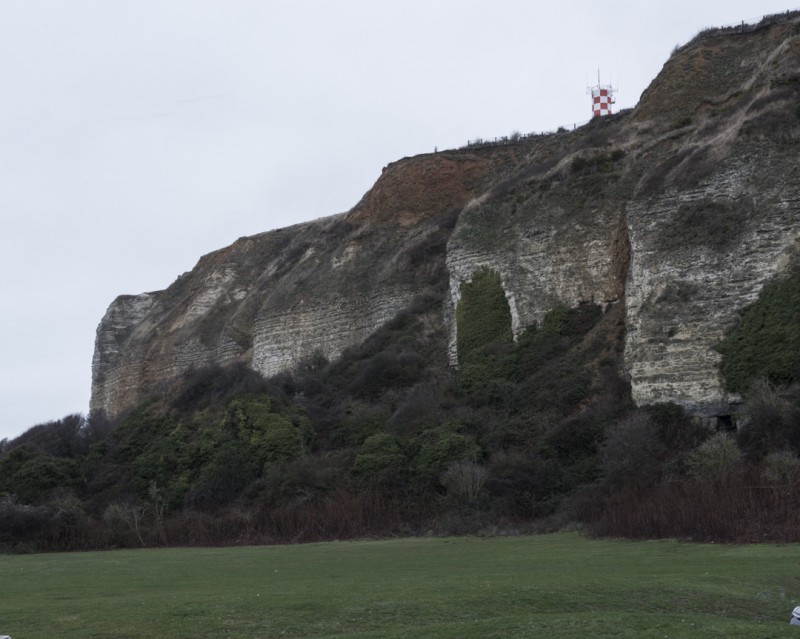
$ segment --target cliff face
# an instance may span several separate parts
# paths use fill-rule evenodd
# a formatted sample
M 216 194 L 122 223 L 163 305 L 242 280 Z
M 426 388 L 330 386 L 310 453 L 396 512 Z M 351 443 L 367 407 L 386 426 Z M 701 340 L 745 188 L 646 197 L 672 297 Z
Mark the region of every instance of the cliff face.
M 121 296 L 112 303 L 98 328 L 94 358 L 91 409 L 114 415 L 146 398 L 164 383 L 192 367 L 243 361 L 265 375 L 273 375 L 316 353 L 333 359 L 345 348 L 360 341 L 411 303 L 414 296 L 445 281 L 445 246 L 461 207 L 487 187 L 490 178 L 516 164 L 519 148 L 486 148 L 469 152 L 446 152 L 402 160 L 387 166 L 373 188 L 350 212 L 238 240 L 228 247 L 201 258 L 193 271 L 183 274 L 167 290 L 135 296 Z
M 455 312 L 462 283 L 483 266 L 500 273 L 517 335 L 557 304 L 572 306 L 582 301 L 626 307 L 625 364 L 637 403 L 675 401 L 700 414 L 725 414 L 734 398 L 725 394 L 718 376 L 716 344 L 743 306 L 754 300 L 765 282 L 783 270 L 799 251 L 800 205 L 800 16 L 790 14 L 745 31 L 725 30 L 706 32 L 674 54 L 633 111 L 597 120 L 578 130 L 404 159 L 386 167 L 373 188 L 347 213 L 240 240 L 206 257 L 164 291 L 115 299 L 97 329 L 91 409 L 116 414 L 146 397 L 163 383 L 194 366 L 244 361 L 265 375 L 282 371 L 318 351 L 330 359 L 363 339 L 428 288 L 449 288 L 443 315 L 451 333 L 451 360 L 455 362 Z
M 724 393 L 717 370 L 720 357 L 714 348 L 744 306 L 754 301 L 766 281 L 783 272 L 800 247 L 800 183 L 797 162 L 800 143 L 800 23 L 796 14 L 749 32 L 715 31 L 687 45 L 665 65 L 664 71 L 644 96 L 633 118 L 656 131 L 667 110 L 682 107 L 683 117 L 668 138 L 653 145 L 643 156 L 654 160 L 643 174 L 628 205 L 631 262 L 626 288 L 627 326 L 626 357 L 636 403 L 676 401 L 701 414 L 724 414 L 737 399 Z M 676 80 L 683 75 L 691 79 L 681 84 Z

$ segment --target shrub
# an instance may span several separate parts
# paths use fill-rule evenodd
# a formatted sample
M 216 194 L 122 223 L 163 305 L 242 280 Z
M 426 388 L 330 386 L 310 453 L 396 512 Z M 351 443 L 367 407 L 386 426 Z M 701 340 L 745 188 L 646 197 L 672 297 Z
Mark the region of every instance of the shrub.
M 408 464 L 408 460 L 402 449 L 398 440 L 391 435 L 381 432 L 370 436 L 364 442 L 351 468 L 351 472 L 354 477 L 366 483 L 384 486 L 395 484 L 405 475 Z
M 260 464 L 297 458 L 304 450 L 304 430 L 308 431 L 311 427 L 304 422 L 299 428 L 290 418 L 282 414 L 273 412 L 270 398 L 264 394 L 245 399 L 236 399 L 230 403 L 226 420 L 227 424 L 236 428 L 240 439 L 249 446 L 255 458 Z
M 40 501 L 46 497 L 50 491 L 56 488 L 65 488 L 77 486 L 79 477 L 78 467 L 74 461 L 57 459 L 32 451 L 25 447 L 17 447 L 0 460 L 0 492 L 6 492 L 15 495 L 23 502 L 30 503 Z
M 800 408 L 791 402 L 767 380 L 759 379 L 753 385 L 747 395 L 744 411 L 746 418 L 740 426 L 737 434 L 739 443 L 750 458 L 759 459 L 771 452 L 786 450 L 800 453 Z
M 242 363 L 236 363 L 228 366 L 208 366 L 192 369 L 183 375 L 176 387 L 171 391 L 170 406 L 181 413 L 195 413 L 208 407 L 223 406 L 236 397 L 263 392 L 266 382 L 259 373 Z
M 407 438 L 416 435 L 429 428 L 432 423 L 438 423 L 442 421 L 444 395 L 451 389 L 447 385 L 450 380 L 430 380 L 418 384 L 396 396 L 385 397 L 395 411 L 386 423 L 392 432 L 400 434 Z
M 492 455 L 489 468 L 490 474 L 487 480 L 486 489 L 492 496 L 493 508 L 503 515 L 528 519 L 551 514 L 568 486 L 563 467 L 556 459 L 546 459 L 537 453 L 516 448 L 506 451 L 501 451 Z
M 476 461 L 480 451 L 474 437 L 456 432 L 453 425 L 446 424 L 438 428 L 426 431 L 422 434 L 418 452 L 415 459 L 415 468 L 418 475 L 425 481 L 431 483 L 437 483 L 444 472 L 451 463 L 457 461 Z
M 338 428 L 339 439 L 338 443 L 343 446 L 359 446 L 369 437 L 379 432 L 389 417 L 388 411 L 382 406 L 375 406 L 371 404 L 356 402 L 346 407 L 344 416 Z
M 688 451 L 696 448 L 712 435 L 709 429 L 701 425 L 701 423 L 687 415 L 681 406 L 669 403 L 662 403 L 650 406 L 645 409 L 656 429 L 660 440 L 670 454 L 675 454 Z
M 85 510 L 85 506 L 75 492 L 71 490 L 57 490 L 46 505 L 50 519 L 48 530 L 47 548 L 57 550 L 71 550 L 77 548 L 85 549 L 97 544 L 99 540 L 92 530 L 92 523 Z M 95 528 L 99 527 L 95 523 Z
M 420 354 L 410 349 L 398 352 L 381 351 L 372 357 L 364 361 L 350 382 L 349 386 L 352 392 L 359 397 L 376 398 L 388 388 L 403 388 L 412 385 L 420 379 L 427 363 L 425 358 Z
M 771 452 L 763 459 L 763 476 L 766 481 L 781 490 L 791 489 L 797 486 L 800 481 L 800 458 L 794 453 L 790 451 Z
M 242 491 L 259 475 L 260 468 L 244 448 L 230 440 L 215 450 L 212 458 L 199 469 L 199 477 L 187 488 L 184 500 L 185 506 L 202 511 L 212 511 L 229 504 L 239 497 Z
M 425 320 L 427 313 L 437 312 L 443 293 L 432 287 L 424 290 L 413 299 L 410 306 L 413 310 L 404 310 L 369 336 L 364 342 L 346 349 L 338 360 L 320 370 L 316 382 L 319 387 L 328 391 L 330 403 L 338 403 L 343 392 L 366 401 L 377 401 L 385 391 L 398 391 L 420 382 L 431 367 L 444 359 L 444 352 L 437 352 L 438 340 L 443 334 L 438 331 L 431 333 L 430 326 Z M 319 391 L 312 393 L 320 399 L 327 399 Z
M 25 446 L 31 450 L 40 452 L 52 457 L 73 458 L 85 453 L 88 447 L 84 431 L 87 423 L 81 414 L 72 414 L 61 419 L 34 426 L 18 437 L 7 444 L 7 449 Z
M 742 455 L 733 438 L 722 432 L 716 434 L 687 455 L 686 466 L 691 477 L 698 480 L 714 484 L 721 484 L 729 478 L 740 461 Z
M 665 453 L 665 446 L 659 438 L 656 425 L 647 413 L 639 412 L 627 416 L 610 427 L 600 453 L 602 474 L 605 480 L 613 484 L 632 482 L 647 484 L 657 480 L 660 474 L 661 466 Z
M 7 547 L 19 547 L 25 543 L 30 543 L 41 536 L 48 523 L 48 516 L 47 509 L 42 506 L 33 506 L 20 503 L 12 496 L 0 495 L 0 549 Z
M 259 427 L 263 430 L 251 442 L 260 454 L 260 457 L 268 463 L 280 460 L 289 460 L 294 459 L 300 455 L 303 448 L 302 439 L 299 431 L 289 419 L 279 415 L 271 415 L 263 419 Z
M 144 519 L 146 512 L 146 507 L 140 503 L 130 502 L 126 503 L 120 502 L 115 502 L 108 505 L 103 514 L 103 519 L 111 533 L 111 544 L 119 546 L 127 546 L 132 545 L 133 536 L 143 548 L 146 544 L 144 534 Z
M 445 487 L 448 497 L 461 507 L 478 507 L 481 494 L 489 474 L 485 468 L 471 461 L 462 460 L 451 463 L 441 477 L 441 484 Z
M 267 467 L 263 477 L 249 486 L 246 492 L 247 497 L 269 507 L 294 507 L 316 500 L 334 490 L 344 482 L 346 467 L 353 462 L 351 455 L 343 452 L 318 455 L 314 457 L 306 456 L 294 460 L 271 464 Z

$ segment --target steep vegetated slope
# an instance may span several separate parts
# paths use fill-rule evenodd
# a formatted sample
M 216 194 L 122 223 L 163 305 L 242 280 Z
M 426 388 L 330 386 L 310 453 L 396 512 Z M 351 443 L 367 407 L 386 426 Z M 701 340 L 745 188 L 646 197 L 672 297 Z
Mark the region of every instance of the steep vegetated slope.
M 311 539 L 403 532 L 520 529 L 576 519 L 605 534 L 746 540 L 759 537 L 797 541 L 800 494 L 800 369 L 800 237 L 800 14 L 785 14 L 739 30 L 709 30 L 675 52 L 634 110 L 595 120 L 578 129 L 402 159 L 386 167 L 373 188 L 347 213 L 247 238 L 205 257 L 166 290 L 115 299 L 98 328 L 93 370 L 92 414 L 38 426 L 5 447 L 0 457 L 0 544 L 57 548 L 170 543 L 227 543 Z M 714 428 L 739 425 L 735 438 Z

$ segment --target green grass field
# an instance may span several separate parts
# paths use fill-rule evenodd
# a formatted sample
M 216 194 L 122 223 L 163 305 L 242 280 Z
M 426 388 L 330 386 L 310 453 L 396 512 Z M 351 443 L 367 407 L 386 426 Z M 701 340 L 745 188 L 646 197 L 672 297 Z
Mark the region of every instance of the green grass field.
M 225 637 L 247 639 L 280 637 L 493 638 L 531 637 L 546 638 L 706 638 L 800 637 L 800 629 L 787 625 L 792 610 L 800 598 L 800 546 L 743 546 L 693 545 L 667 541 L 645 542 L 590 540 L 573 533 L 539 536 L 495 538 L 428 538 L 262 547 L 162 549 L 17 556 L 0 556 L 0 634 L 7 633 L 14 639 L 171 638 Z

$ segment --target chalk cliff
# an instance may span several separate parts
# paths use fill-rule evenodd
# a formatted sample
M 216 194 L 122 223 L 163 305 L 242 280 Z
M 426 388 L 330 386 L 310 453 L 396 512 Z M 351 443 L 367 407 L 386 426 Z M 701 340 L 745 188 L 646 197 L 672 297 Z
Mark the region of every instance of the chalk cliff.
M 427 289 L 449 290 L 441 315 L 450 332 L 451 363 L 455 363 L 456 312 L 461 285 L 483 266 L 500 273 L 517 335 L 556 305 L 592 301 L 605 307 L 625 306 L 625 366 L 637 404 L 674 401 L 701 415 L 727 414 L 737 398 L 726 393 L 718 375 L 716 345 L 743 306 L 754 300 L 765 283 L 784 270 L 800 251 L 800 14 L 792 12 L 744 28 L 709 30 L 675 52 L 632 111 L 597 119 L 578 129 L 403 159 L 386 167 L 374 186 L 350 212 L 246 238 L 207 256 L 163 291 L 116 298 L 99 325 L 93 364 L 92 409 L 118 415 L 191 367 L 243 361 L 267 376 L 286 369 L 317 352 L 331 359 L 368 336 Z

